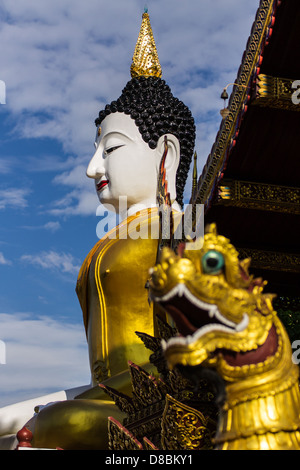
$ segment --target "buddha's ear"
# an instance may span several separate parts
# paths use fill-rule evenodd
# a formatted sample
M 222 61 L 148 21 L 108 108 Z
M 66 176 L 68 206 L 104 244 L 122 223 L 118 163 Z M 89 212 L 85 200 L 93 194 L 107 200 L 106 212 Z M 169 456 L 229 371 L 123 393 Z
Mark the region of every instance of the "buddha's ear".
M 159 170 L 160 164 L 165 148 L 165 141 L 167 144 L 168 150 L 165 163 L 166 175 L 168 183 L 168 190 L 170 194 L 172 200 L 176 200 L 176 175 L 179 164 L 180 158 L 180 144 L 178 138 L 172 134 L 165 134 L 159 138 L 156 149 L 158 158 L 157 162 Z
M 158 155 L 162 156 L 164 152 L 165 146 L 165 138 L 168 146 L 168 151 L 166 160 L 165 165 L 166 171 L 175 169 L 176 173 L 179 163 L 180 159 L 180 144 L 178 138 L 172 134 L 165 134 L 158 139 L 157 147 Z

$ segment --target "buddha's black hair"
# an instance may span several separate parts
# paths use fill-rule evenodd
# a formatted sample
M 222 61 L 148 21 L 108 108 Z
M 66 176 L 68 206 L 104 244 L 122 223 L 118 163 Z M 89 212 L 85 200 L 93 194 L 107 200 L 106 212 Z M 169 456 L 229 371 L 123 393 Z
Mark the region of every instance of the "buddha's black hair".
M 176 176 L 176 183 L 177 201 L 181 206 L 183 203 L 183 193 L 191 162 L 193 155 L 196 134 L 194 120 L 190 111 L 186 105 L 178 99 L 174 97 L 169 87 L 164 80 L 154 77 L 142 77 L 131 79 L 126 85 L 122 92 L 121 96 L 110 104 L 106 105 L 105 109 L 99 112 L 99 116 L 95 121 L 97 128 L 106 116 L 115 112 L 122 112 L 130 116 L 135 122 L 144 141 L 148 144 L 151 149 L 155 149 L 159 138 L 166 133 L 170 133 L 176 136 L 180 143 L 180 161 Z

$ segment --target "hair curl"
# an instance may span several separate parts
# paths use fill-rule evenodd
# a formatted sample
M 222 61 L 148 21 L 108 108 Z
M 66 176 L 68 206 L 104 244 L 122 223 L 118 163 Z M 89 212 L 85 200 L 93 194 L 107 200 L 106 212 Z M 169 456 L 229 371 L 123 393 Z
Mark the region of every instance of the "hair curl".
M 120 97 L 106 106 L 105 109 L 99 112 L 99 116 L 95 121 L 97 128 L 106 116 L 115 112 L 122 112 L 130 116 L 135 122 L 144 141 L 148 144 L 151 149 L 155 149 L 159 138 L 166 133 L 170 133 L 176 136 L 180 143 L 180 161 L 176 176 L 176 184 L 177 200 L 179 204 L 183 205 L 183 193 L 191 162 L 193 155 L 196 133 L 194 120 L 190 111 L 185 104 L 178 99 L 174 97 L 169 87 L 164 80 L 154 77 L 142 77 L 131 79 L 124 88 Z

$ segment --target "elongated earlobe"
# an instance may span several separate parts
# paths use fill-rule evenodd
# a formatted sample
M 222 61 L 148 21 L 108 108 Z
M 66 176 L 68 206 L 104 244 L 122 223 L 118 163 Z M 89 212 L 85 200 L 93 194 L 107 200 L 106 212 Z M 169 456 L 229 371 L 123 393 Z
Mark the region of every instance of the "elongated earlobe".
M 170 197 L 171 201 L 176 201 L 176 175 L 179 164 L 180 158 L 180 145 L 177 137 L 172 134 L 165 134 L 159 138 L 157 145 L 158 165 L 158 172 L 159 170 L 162 157 L 165 153 L 164 170 L 165 168 L 165 177 L 167 181 L 168 192 L 170 193 Z
M 171 199 L 168 187 L 168 182 L 166 176 L 166 169 L 165 165 L 168 152 L 168 144 L 167 137 L 165 134 L 164 139 L 164 149 L 162 157 L 160 163 L 158 175 L 158 191 L 157 198 L 159 206 L 163 204 L 168 204 L 166 205 L 171 206 Z

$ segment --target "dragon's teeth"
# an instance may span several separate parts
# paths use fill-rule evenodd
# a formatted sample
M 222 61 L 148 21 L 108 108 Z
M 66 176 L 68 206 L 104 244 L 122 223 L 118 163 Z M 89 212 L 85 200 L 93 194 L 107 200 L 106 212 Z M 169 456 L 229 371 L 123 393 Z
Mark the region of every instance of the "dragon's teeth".
M 184 292 L 185 289 L 183 284 L 179 284 L 178 287 L 178 296 L 181 297 L 183 296 Z

